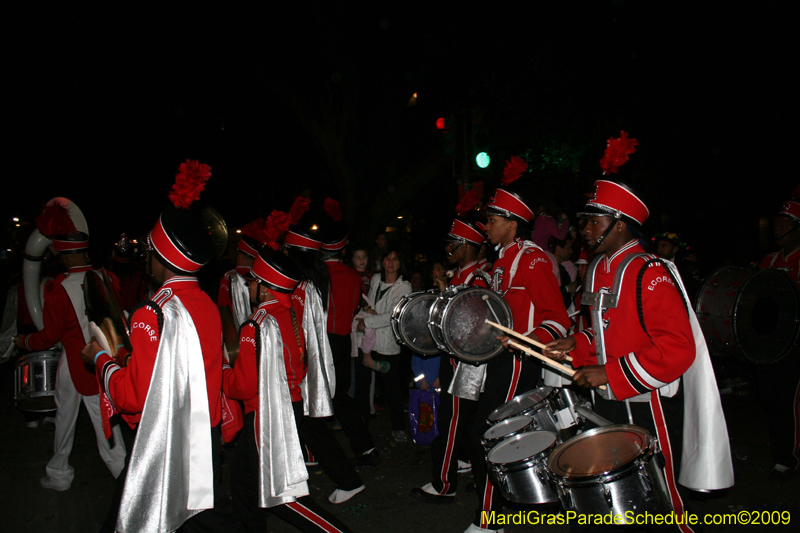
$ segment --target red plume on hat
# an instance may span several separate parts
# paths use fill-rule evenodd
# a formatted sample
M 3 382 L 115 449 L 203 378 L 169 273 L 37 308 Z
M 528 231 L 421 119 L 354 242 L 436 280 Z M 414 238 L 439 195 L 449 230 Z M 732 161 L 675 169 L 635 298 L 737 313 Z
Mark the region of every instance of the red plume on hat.
M 612 137 L 607 141 L 607 146 L 604 155 L 600 160 L 600 165 L 604 175 L 617 173 L 620 166 L 621 166 L 629 160 L 629 155 L 635 152 L 635 147 L 639 145 L 638 141 L 634 138 L 629 138 L 627 132 L 621 131 L 620 137 L 616 139 Z
M 190 207 L 193 202 L 199 199 L 200 193 L 204 190 L 206 183 L 211 176 L 211 167 L 205 164 L 200 164 L 197 160 L 188 160 L 179 166 L 179 171 L 176 175 L 176 180 L 169 194 L 169 197 L 175 207 L 186 209 Z
M 290 223 L 292 225 L 296 224 L 308 210 L 310 206 L 310 199 L 302 196 L 297 196 L 294 201 L 289 213 Z
M 329 197 L 324 200 L 323 208 L 326 214 L 330 217 L 336 222 L 340 221 L 342 217 L 342 213 L 341 208 L 339 202 Z
M 266 221 L 262 216 L 257 219 L 252 221 L 241 228 L 241 234 L 254 239 L 259 242 L 260 242 L 263 237 L 263 234 L 266 227 Z
M 48 237 L 69 235 L 78 231 L 68 211 L 64 206 L 57 202 L 45 206 L 42 213 L 35 219 L 36 226 L 40 233 Z
M 463 217 L 475 207 L 480 202 L 481 198 L 480 194 L 474 190 L 470 190 L 465 193 L 457 205 L 455 209 L 457 216 Z
M 292 223 L 290 216 L 281 211 L 273 210 L 267 219 L 261 235 L 258 239 L 260 242 L 274 250 L 278 250 L 279 246 L 278 241 L 287 230 Z
M 501 185 L 507 185 L 517 180 L 528 168 L 527 162 L 523 159 L 517 156 L 512 156 L 506 163 L 501 180 Z

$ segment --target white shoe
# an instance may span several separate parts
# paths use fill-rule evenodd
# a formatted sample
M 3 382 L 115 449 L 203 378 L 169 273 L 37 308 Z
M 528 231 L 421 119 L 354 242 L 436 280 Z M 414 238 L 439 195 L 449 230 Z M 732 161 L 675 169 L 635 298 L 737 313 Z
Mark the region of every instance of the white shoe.
M 498 530 L 488 529 L 483 529 L 473 524 L 469 524 L 471 525 L 463 533 L 504 533 L 504 527 Z
M 56 480 L 48 476 L 40 478 L 40 484 L 43 488 L 58 491 L 65 491 L 69 489 L 71 485 L 71 482 L 67 482 Z
M 462 473 L 467 473 L 472 471 L 472 466 L 470 462 L 467 462 L 459 460 L 457 462 L 457 473 L 461 474 Z
M 365 486 L 363 485 L 355 489 L 347 491 L 343 490 L 337 489 L 328 497 L 328 501 L 334 504 L 340 504 L 344 503 L 348 501 L 356 495 L 365 490 Z

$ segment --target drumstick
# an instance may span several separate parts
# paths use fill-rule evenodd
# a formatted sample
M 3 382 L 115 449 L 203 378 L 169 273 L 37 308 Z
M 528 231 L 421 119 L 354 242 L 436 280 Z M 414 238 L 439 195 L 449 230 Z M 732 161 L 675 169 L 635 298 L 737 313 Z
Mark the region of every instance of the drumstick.
M 535 357 L 552 366 L 572 376 L 576 373 L 576 371 L 542 355 L 535 351 L 512 340 L 509 340 L 508 344 L 530 355 Z M 601 384 L 598 388 L 602 390 L 606 390 L 606 386 Z
M 486 322 L 496 328 L 500 330 L 536 346 L 542 349 L 542 350 L 547 349 L 545 345 L 535 340 L 525 336 L 511 329 L 491 321 L 490 322 L 487 318 Z M 572 356 L 566 355 L 565 357 L 567 361 L 573 361 Z

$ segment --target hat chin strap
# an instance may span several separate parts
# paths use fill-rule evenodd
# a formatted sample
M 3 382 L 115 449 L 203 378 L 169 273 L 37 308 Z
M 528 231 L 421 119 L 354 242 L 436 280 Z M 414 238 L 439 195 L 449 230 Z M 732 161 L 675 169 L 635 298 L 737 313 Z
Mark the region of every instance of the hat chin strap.
M 594 253 L 597 249 L 604 241 L 610 234 L 614 227 L 616 223 L 619 219 L 613 217 L 613 223 L 609 225 L 609 226 L 602 236 L 597 240 L 595 244 L 591 246 L 587 251 Z
M 776 240 L 780 240 L 789 235 L 793 232 L 800 228 L 800 222 L 796 222 L 793 228 L 785 233 L 778 237 L 776 237 Z
M 448 257 L 452 257 L 453 255 L 453 254 L 465 243 L 456 241 L 458 243 L 452 251 L 448 253 L 447 254 Z

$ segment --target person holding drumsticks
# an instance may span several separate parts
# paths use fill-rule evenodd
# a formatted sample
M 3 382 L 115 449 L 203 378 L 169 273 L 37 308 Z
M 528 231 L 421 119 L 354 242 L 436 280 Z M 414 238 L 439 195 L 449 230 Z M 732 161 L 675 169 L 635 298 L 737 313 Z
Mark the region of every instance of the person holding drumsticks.
M 684 486 L 697 490 L 725 489 L 734 484 L 727 433 L 716 384 L 705 347 L 696 319 L 684 299 L 682 284 L 671 264 L 645 254 L 637 238 L 642 225 L 649 215 L 647 207 L 627 186 L 600 179 L 593 197 L 580 215 L 587 218 L 584 236 L 590 251 L 600 254 L 589 266 L 583 303 L 592 298 L 593 328 L 548 343 L 545 355 L 561 360 L 569 353 L 577 370 L 572 379 L 580 386 L 607 389 L 594 391 L 595 412 L 615 423 L 631 423 L 642 427 L 658 438 L 665 460 L 664 472 L 675 514 L 679 515 L 685 510 L 676 485 L 679 472 L 686 475 L 680 479 Z M 686 419 L 684 440 L 680 436 L 684 423 L 684 398 L 704 407 L 686 410 L 700 416 Z M 681 458 L 681 447 L 692 452 Z M 680 525 L 681 531 L 692 531 L 685 525 Z
M 498 248 L 498 256 L 493 266 L 491 289 L 503 296 L 512 311 L 514 331 L 544 343 L 566 336 L 570 324 L 551 262 L 543 250 L 531 242 L 523 239 L 530 234 L 529 224 L 533 217 L 533 211 L 520 195 L 498 187 L 494 198 L 487 206 L 487 221 L 485 231 L 490 242 Z M 480 503 L 474 521 L 466 531 L 471 532 L 498 529 L 483 521 L 484 512 L 499 511 L 503 506 L 502 498 L 489 479 L 483 449 L 480 442 L 486 427 L 486 419 L 492 411 L 525 391 L 535 388 L 541 374 L 541 363 L 535 359 L 517 356 L 509 352 L 503 352 L 485 364 L 486 374 L 483 390 L 480 394 L 469 439 L 473 472 Z M 505 345 L 509 338 L 501 337 Z

